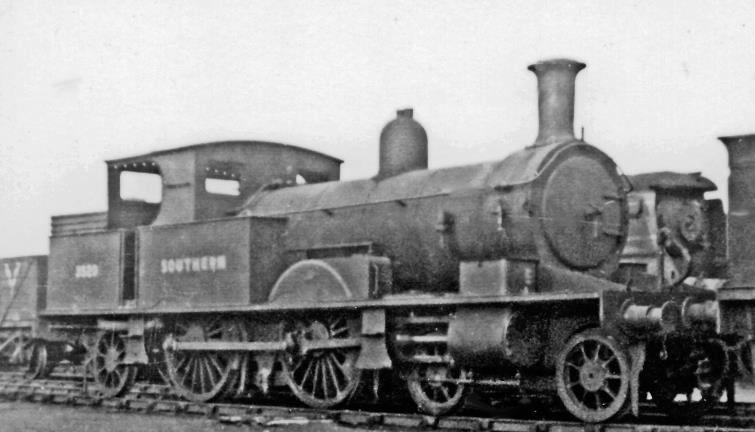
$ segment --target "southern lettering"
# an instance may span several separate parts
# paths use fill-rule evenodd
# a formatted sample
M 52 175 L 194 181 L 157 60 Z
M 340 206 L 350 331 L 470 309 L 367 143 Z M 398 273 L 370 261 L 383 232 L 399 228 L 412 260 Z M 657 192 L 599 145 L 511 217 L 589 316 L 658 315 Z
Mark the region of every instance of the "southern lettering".
M 162 274 L 198 272 L 213 272 L 226 270 L 227 261 L 225 255 L 218 255 L 216 256 L 184 257 L 176 258 L 162 259 L 160 263 Z

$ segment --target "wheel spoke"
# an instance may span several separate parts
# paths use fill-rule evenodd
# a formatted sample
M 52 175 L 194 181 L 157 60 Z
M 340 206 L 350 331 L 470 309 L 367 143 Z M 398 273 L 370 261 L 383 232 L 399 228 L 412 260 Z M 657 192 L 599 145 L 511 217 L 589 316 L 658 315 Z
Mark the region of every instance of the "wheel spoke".
M 176 371 L 178 371 L 186 366 L 189 360 L 189 357 L 185 356 L 181 356 L 180 360 L 177 362 L 175 367 L 176 369 Z
M 583 361 L 583 365 L 585 361 L 589 360 L 589 357 L 586 351 L 584 342 L 579 345 L 579 348 L 581 352 Z
M 214 386 L 215 378 L 213 372 L 212 366 L 210 365 L 211 361 L 211 354 L 208 353 L 203 356 L 202 363 L 202 370 L 205 377 L 206 377 L 209 384 L 209 390 Z
M 341 388 L 340 389 L 339 381 L 334 368 L 332 364 L 333 360 L 329 358 L 328 357 L 327 365 L 330 376 L 332 380 L 333 386 L 336 390 L 336 392 L 340 392 Z
M 602 406 L 602 404 L 599 392 L 595 392 L 591 394 L 595 395 L 594 396 L 595 401 L 596 409 L 600 409 Z
M 195 388 L 196 388 L 196 386 L 199 382 L 199 377 L 200 369 L 199 365 L 200 361 L 201 361 L 199 357 L 197 356 L 193 365 L 192 372 L 192 380 L 190 383 L 190 387 Z
M 199 384 L 198 388 L 200 389 L 200 393 L 205 393 L 207 390 L 207 384 L 208 386 L 207 380 L 205 364 L 206 366 L 206 360 L 204 357 L 200 357 L 198 361 L 198 367 L 197 367 L 199 379 L 198 385 Z
M 207 332 L 206 336 L 207 340 L 214 339 L 214 336 L 218 336 L 218 335 L 222 336 L 224 329 L 222 326 L 217 326 Z
M 348 376 L 349 371 L 350 369 L 349 365 L 346 364 L 346 362 L 338 362 L 340 361 L 333 359 L 335 360 L 334 362 L 344 376 Z
M 199 388 L 201 393 L 204 393 L 208 391 L 208 379 L 206 371 L 206 363 L 207 361 L 205 356 L 201 356 L 199 360 L 198 367 L 200 379 L 200 384 Z
M 221 321 L 221 317 L 218 315 L 213 317 L 209 322 L 205 323 L 203 327 L 205 330 L 206 339 L 210 339 L 209 334 L 215 334 L 218 332 L 222 332 L 223 328 Z
M 611 353 L 610 357 L 606 360 L 602 362 L 602 366 L 605 368 L 612 362 L 617 359 L 615 354 L 611 352 Z
M 305 362 L 306 357 L 305 356 L 301 356 L 298 360 L 297 358 L 296 364 L 292 367 L 291 371 L 294 372 L 298 371 L 299 369 Z
M 611 399 L 611 401 L 615 400 L 617 396 L 617 394 L 610 389 L 607 385 L 604 385 L 601 389 L 602 391 L 608 395 Z
M 307 382 L 309 377 L 312 372 L 314 365 L 315 364 L 311 361 L 306 361 L 307 367 L 301 379 L 300 383 L 301 387 L 304 387 L 304 383 L 306 383 Z M 304 360 L 302 360 L 302 363 L 304 363 Z
M 321 370 L 321 374 L 322 374 L 321 380 L 323 391 L 323 395 L 326 399 L 327 398 L 329 394 L 329 388 L 328 384 L 329 382 L 327 372 L 327 363 L 324 359 L 319 362 L 322 364 Z
M 180 383 L 183 385 L 187 384 L 186 379 L 190 379 L 191 375 L 193 372 L 193 367 L 195 360 L 194 356 L 190 356 L 188 360 L 183 374 L 181 374 L 181 379 Z
M 312 385 L 312 394 L 315 395 L 318 388 L 318 381 L 320 377 L 321 362 L 317 361 L 316 360 L 314 374 Z
M 210 363 L 215 370 L 218 376 L 222 376 L 223 374 L 223 369 L 218 362 L 218 358 L 213 355 L 210 355 L 212 356 L 209 356 Z
M 442 392 L 446 399 L 447 400 L 451 399 L 451 394 L 450 394 L 448 386 L 444 383 L 445 384 L 441 384 L 440 388 Z

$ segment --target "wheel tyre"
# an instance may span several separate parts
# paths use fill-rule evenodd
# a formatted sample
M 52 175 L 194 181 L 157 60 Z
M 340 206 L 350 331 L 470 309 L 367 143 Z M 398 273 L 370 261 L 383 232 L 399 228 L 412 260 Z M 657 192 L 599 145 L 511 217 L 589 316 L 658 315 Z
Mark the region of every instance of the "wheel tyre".
M 206 402 L 228 395 L 227 391 L 237 383 L 242 356 L 237 353 L 220 354 L 211 352 L 176 352 L 165 350 L 164 355 L 167 373 L 173 390 L 180 396 L 190 401 L 199 403 Z M 219 317 L 211 320 L 197 323 L 185 322 L 176 324 L 177 340 L 187 337 L 191 340 L 214 341 L 247 341 L 247 334 L 243 324 L 234 320 L 224 320 Z
M 337 349 L 319 353 L 309 353 L 305 355 L 291 354 L 285 355 L 281 362 L 284 376 L 291 391 L 301 402 L 313 408 L 322 409 L 334 408 L 350 400 L 360 385 L 362 374 L 361 370 L 356 368 L 356 362 L 360 351 L 353 349 Z M 316 334 L 320 337 L 333 338 L 348 338 L 359 333 L 357 325 L 358 321 L 341 317 L 333 319 L 313 320 L 305 325 L 299 325 L 296 334 Z
M 424 413 L 437 416 L 442 415 L 449 415 L 459 410 L 464 404 L 468 391 L 468 386 L 463 384 L 445 383 L 428 383 L 426 378 L 429 374 L 433 374 L 430 368 L 440 368 L 437 372 L 444 372 L 444 377 L 451 378 L 455 377 L 464 379 L 465 375 L 461 370 L 456 373 L 451 373 L 446 365 L 414 365 L 407 379 L 407 387 L 410 395 L 417 406 L 418 410 Z
M 121 337 L 113 332 L 109 332 L 102 335 L 97 341 L 94 347 L 91 365 L 95 380 L 99 386 L 101 395 L 107 398 L 118 397 L 129 391 L 136 379 L 138 372 L 138 365 L 121 363 L 126 356 L 125 343 Z
M 556 364 L 556 380 L 557 394 L 568 411 L 582 421 L 593 423 L 602 422 L 626 412 L 630 397 L 628 397 L 630 376 L 627 356 L 615 340 L 595 330 L 588 330 L 572 337 L 560 352 Z
M 30 349 L 30 353 L 29 363 L 25 375 L 26 379 L 39 379 L 48 377 L 54 367 L 54 364 L 48 360 L 48 352 L 46 344 L 43 342 L 35 342 Z

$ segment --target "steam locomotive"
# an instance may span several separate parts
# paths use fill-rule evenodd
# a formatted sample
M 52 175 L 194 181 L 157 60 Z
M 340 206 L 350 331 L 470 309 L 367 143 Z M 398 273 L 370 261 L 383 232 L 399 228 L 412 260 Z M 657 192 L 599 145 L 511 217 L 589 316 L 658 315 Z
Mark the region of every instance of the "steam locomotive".
M 59 362 L 86 364 L 105 396 L 123 395 L 138 377 L 162 376 L 180 396 L 196 402 L 287 388 L 303 403 L 320 409 L 343 405 L 361 394 L 381 396 L 383 387 L 401 381 L 420 411 L 438 416 L 460 408 L 471 389 L 497 394 L 525 392 L 556 395 L 577 419 L 598 423 L 630 411 L 636 415 L 646 394 L 664 406 L 671 406 L 677 394 L 699 391 L 702 403 L 718 400 L 732 381 L 750 328 L 726 324 L 719 333 L 715 291 L 696 284 L 652 283 L 651 270 L 622 253 L 638 213 L 628 195 L 632 186 L 606 154 L 573 135 L 574 83 L 584 64 L 559 58 L 529 66 L 538 79 L 539 131 L 533 144 L 501 160 L 431 171 L 427 166 L 427 135 L 410 110 L 402 110 L 380 133 L 380 170 L 373 178 L 339 182 L 340 159 L 294 146 L 258 141 L 242 141 L 201 144 L 108 161 L 108 212 L 53 217 L 48 261 L 37 260 L 39 283 L 47 285 L 37 301 L 34 335 L 27 347 L 30 376 L 41 377 Z M 126 192 L 126 181 L 133 176 L 158 180 L 158 199 L 133 200 Z

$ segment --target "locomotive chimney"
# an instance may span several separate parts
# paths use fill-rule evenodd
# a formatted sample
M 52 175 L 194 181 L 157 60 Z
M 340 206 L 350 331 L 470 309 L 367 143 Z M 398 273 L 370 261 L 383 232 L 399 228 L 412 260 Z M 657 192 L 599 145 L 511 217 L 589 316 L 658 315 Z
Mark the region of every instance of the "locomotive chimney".
M 728 226 L 727 230 L 730 277 L 729 287 L 755 287 L 755 246 L 751 243 L 755 235 L 755 135 L 741 135 L 743 136 L 719 137 L 728 150 L 730 173 L 728 184 L 729 204 Z
M 539 62 L 527 68 L 536 74 L 538 81 L 539 127 L 537 139 L 533 145 L 538 146 L 574 140 L 573 122 L 574 112 L 574 94 L 576 74 L 587 65 L 572 60 L 564 59 L 556 59 Z
M 386 125 L 383 129 L 380 136 L 379 161 L 379 172 L 376 178 L 381 179 L 417 169 L 426 169 L 428 164 L 428 142 L 426 133 L 423 127 L 413 119 L 413 110 L 409 108 L 397 111 L 397 117 Z

